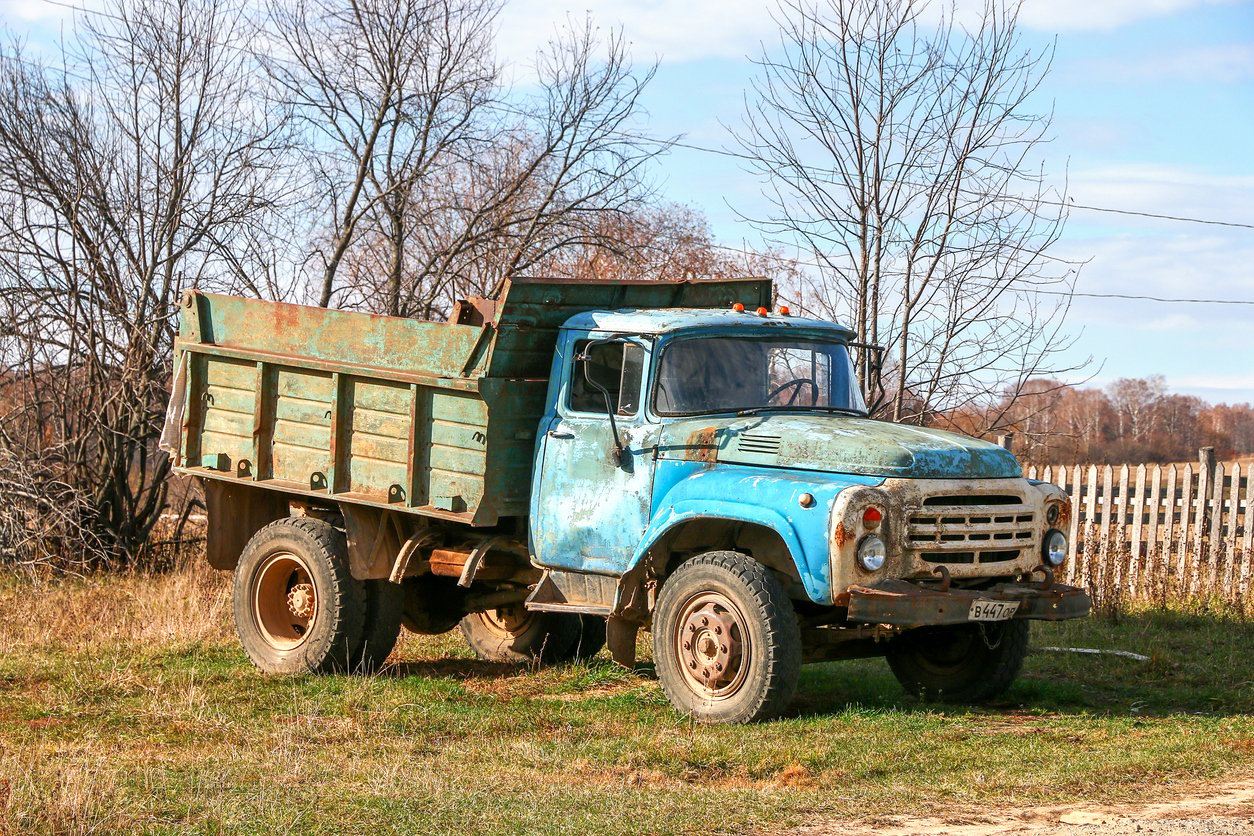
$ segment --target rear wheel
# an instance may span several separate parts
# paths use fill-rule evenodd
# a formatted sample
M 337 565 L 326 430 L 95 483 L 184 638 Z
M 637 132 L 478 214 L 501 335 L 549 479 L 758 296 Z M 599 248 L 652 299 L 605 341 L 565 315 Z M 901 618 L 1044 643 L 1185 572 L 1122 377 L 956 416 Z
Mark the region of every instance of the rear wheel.
M 723 551 L 707 553 L 682 564 L 665 583 L 658 598 L 654 621 L 654 653 L 658 679 L 666 696 L 677 709 L 705 723 L 743 723 L 771 717 L 783 711 L 791 701 L 798 684 L 801 660 L 800 632 L 793 607 L 778 579 L 769 569 L 743 554 Z
M 364 580 L 365 598 L 365 610 L 362 646 L 353 656 L 353 663 L 357 670 L 368 673 L 381 667 L 394 648 L 400 632 L 406 596 L 402 587 L 385 579 Z
M 923 699 L 964 703 L 991 699 L 1005 692 L 1017 677 L 1028 651 L 1030 624 L 1022 619 L 1004 622 L 981 623 L 915 629 L 902 634 L 890 642 L 886 655 L 891 670 L 905 689 Z
M 262 528 L 248 542 L 236 567 L 233 591 L 233 607 L 236 629 L 243 647 L 255 666 L 268 673 L 326 672 L 348 670 L 355 651 L 362 647 L 366 610 L 365 587 L 350 576 L 344 535 L 323 521 L 309 518 L 284 518 Z
M 571 614 L 530 611 L 521 603 L 482 612 L 471 613 L 461 620 L 460 626 L 467 643 L 480 659 L 496 662 L 521 663 L 538 659 L 544 662 L 555 662 L 567 660 L 580 638 L 581 628 L 579 617 Z
M 465 614 L 463 606 L 467 591 L 457 585 L 455 579 L 428 574 L 406 578 L 402 585 L 404 599 L 402 621 L 404 627 L 413 632 L 425 635 L 435 635 L 449 632 L 457 626 Z

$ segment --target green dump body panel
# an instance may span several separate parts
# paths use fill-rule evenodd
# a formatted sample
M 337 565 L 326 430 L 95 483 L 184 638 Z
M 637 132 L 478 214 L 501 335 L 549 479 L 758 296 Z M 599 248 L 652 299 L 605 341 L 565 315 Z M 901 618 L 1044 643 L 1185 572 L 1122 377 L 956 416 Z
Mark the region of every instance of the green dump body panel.
M 507 282 L 497 301 L 479 305 L 476 324 L 437 323 L 194 292 L 184 296 L 175 363 L 185 377 L 181 435 L 175 465 L 181 473 L 272 488 L 286 493 L 389 508 L 484 526 L 527 513 L 536 429 L 542 416 L 558 327 L 576 312 L 633 308 L 723 308 L 738 300 L 750 308 L 771 303 L 771 282 L 761 279 L 611 283 L 532 279 Z

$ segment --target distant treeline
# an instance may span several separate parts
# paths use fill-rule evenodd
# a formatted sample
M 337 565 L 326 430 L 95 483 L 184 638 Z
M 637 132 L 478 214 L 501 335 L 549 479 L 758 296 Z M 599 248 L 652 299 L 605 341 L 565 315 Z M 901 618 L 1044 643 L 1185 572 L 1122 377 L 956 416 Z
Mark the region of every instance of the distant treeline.
M 1070 386 L 1054 380 L 1033 380 L 1013 402 L 1004 402 L 994 409 L 1004 414 L 997 428 L 986 435 L 1014 433 L 1013 449 L 1022 461 L 1032 464 L 1089 463 L 1141 463 L 1194 461 L 1200 447 L 1213 447 L 1219 460 L 1254 454 L 1254 405 L 1210 404 L 1195 396 L 1171 393 L 1162 374 L 1142 378 L 1119 378 L 1103 388 Z M 968 432 L 988 425 L 985 413 L 957 413 L 938 421 Z

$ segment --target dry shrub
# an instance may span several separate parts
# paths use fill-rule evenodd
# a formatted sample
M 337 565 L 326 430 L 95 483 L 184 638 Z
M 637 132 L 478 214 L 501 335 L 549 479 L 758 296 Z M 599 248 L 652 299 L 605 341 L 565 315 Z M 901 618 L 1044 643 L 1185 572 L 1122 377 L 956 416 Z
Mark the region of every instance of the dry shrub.
M 0 565 L 18 566 L 29 569 L 46 568 L 72 572 L 108 564 L 110 560 L 109 547 L 92 525 L 96 510 L 89 498 L 69 484 L 53 476 L 49 470 L 0 448 Z

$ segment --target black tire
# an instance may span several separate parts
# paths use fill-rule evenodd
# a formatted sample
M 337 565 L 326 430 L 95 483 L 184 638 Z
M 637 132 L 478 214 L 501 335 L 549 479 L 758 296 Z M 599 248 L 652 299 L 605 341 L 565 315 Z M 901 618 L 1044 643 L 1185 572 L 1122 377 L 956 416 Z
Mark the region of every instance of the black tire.
M 772 570 L 737 552 L 721 551 L 704 554 L 682 564 L 663 584 L 654 615 L 654 658 L 660 686 L 674 707 L 702 723 L 746 723 L 776 716 L 787 708 L 796 692 L 801 666 L 800 628 L 791 602 Z
M 367 673 L 377 670 L 382 666 L 394 648 L 400 632 L 406 596 L 402 587 L 385 579 L 363 581 L 365 592 L 365 612 L 362 645 L 354 654 L 353 661 L 357 671 Z
M 594 657 L 603 649 L 606 643 L 607 621 L 605 617 L 587 614 L 572 616 L 579 621 L 579 634 L 576 640 L 559 661 L 585 661 Z
M 233 591 L 233 608 L 237 634 L 246 653 L 258 669 L 271 674 L 318 673 L 347 670 L 354 655 L 362 646 L 366 609 L 366 594 L 363 585 L 349 574 L 345 536 L 326 522 L 310 518 L 284 518 L 262 528 L 249 540 L 236 567 Z
M 409 631 L 424 635 L 436 635 L 446 633 L 455 628 L 466 614 L 463 605 L 467 591 L 457 585 L 455 579 L 428 574 L 407 578 L 403 582 L 403 605 L 402 624 Z
M 984 701 L 998 696 L 1006 691 L 1018 675 L 1028 651 L 1030 629 L 1027 620 L 1006 621 L 914 629 L 896 637 L 888 646 L 886 658 L 893 673 L 907 691 L 925 700 L 967 703 Z
M 572 614 L 528 611 L 522 603 L 485 612 L 466 615 L 460 622 L 462 632 L 469 646 L 480 659 L 493 662 L 524 663 L 538 660 L 547 663 L 564 661 L 570 658 L 571 650 L 580 639 L 581 625 L 578 616 Z

